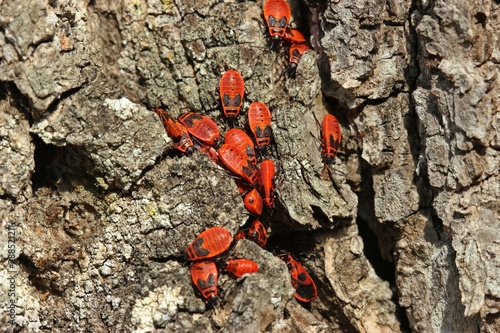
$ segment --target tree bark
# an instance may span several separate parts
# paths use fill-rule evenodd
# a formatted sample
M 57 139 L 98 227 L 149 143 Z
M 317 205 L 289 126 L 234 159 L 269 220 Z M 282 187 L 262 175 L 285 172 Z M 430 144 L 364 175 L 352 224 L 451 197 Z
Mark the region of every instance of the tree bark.
M 500 332 L 500 278 L 499 244 L 500 150 L 500 4 L 496 1 L 362 1 L 290 0 L 293 26 L 304 32 L 312 49 L 303 54 L 294 78 L 282 74 L 288 66 L 287 44 L 271 50 L 260 1 L 169 0 L 75 1 L 0 0 L 0 206 L 2 247 L 0 279 L 1 331 L 257 332 Z M 245 102 L 238 122 L 243 128 L 249 103 L 256 101 L 266 102 L 272 113 L 275 144 L 265 156 L 274 160 L 278 168 L 275 209 L 261 216 L 271 235 L 267 249 L 242 239 L 228 255 L 257 261 L 260 271 L 238 281 L 220 272 L 221 302 L 212 306 L 196 295 L 192 285 L 185 248 L 200 232 L 214 225 L 224 226 L 234 235 L 249 217 L 232 177 L 200 152 L 186 157 L 176 153 L 154 109 L 165 108 L 175 117 L 192 110 L 213 118 L 224 134 L 229 127 L 222 114 L 218 91 L 219 78 L 227 69 L 239 70 L 245 81 Z M 308 305 L 297 303 L 286 264 L 274 254 L 286 250 L 298 257 L 317 285 L 318 298 Z M 326 113 L 335 114 L 342 126 L 342 142 L 335 162 L 326 166 L 321 159 L 320 122 Z

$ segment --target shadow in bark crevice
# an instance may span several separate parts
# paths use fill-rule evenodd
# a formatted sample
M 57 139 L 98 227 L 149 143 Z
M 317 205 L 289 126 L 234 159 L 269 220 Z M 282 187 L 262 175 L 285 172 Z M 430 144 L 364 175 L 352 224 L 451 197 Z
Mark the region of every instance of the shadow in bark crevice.
M 375 214 L 375 209 L 372 170 L 369 164 L 361 158 L 362 164 L 362 181 L 360 185 L 360 191 L 357 193 L 358 197 L 358 216 L 356 220 L 358 228 L 359 236 L 363 239 L 364 247 L 363 251 L 365 256 L 372 266 L 378 276 L 389 283 L 393 294 L 392 300 L 396 307 L 395 314 L 399 322 L 400 326 L 402 332 L 411 332 L 409 320 L 404 309 L 399 304 L 399 296 L 397 291 L 395 262 L 393 256 L 396 241 L 400 238 L 400 232 L 394 227 L 379 222 Z

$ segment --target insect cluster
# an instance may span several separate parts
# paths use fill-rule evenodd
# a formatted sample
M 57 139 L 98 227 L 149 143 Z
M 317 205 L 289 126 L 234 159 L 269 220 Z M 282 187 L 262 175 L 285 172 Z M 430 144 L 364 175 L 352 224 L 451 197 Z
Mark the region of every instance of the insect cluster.
M 219 292 L 217 283 L 218 279 L 218 264 L 226 271 L 231 273 L 236 277 L 242 277 L 243 275 L 257 272 L 259 268 L 255 262 L 247 259 L 216 259 L 216 257 L 228 251 L 232 243 L 232 237 L 229 231 L 223 227 L 217 226 L 208 229 L 204 231 L 187 247 L 186 251 L 192 263 L 190 269 L 192 282 L 204 298 L 212 302 L 218 299 Z
M 306 44 L 307 40 L 300 30 L 290 27 L 291 10 L 288 4 L 285 0 L 268 0 L 264 5 L 264 16 L 271 39 L 271 48 L 274 48 L 282 42 L 289 47 L 289 66 L 286 70 L 290 76 L 294 76 L 300 60 L 305 51 L 309 50 L 311 48 Z
M 209 117 L 193 112 L 181 114 L 176 121 L 167 111 L 160 109 L 156 110 L 162 121 L 168 135 L 173 141 L 173 148 L 187 155 L 197 151 L 207 154 L 211 160 L 225 169 L 234 179 L 250 217 L 246 224 L 232 237 L 228 230 L 220 226 L 209 228 L 196 237 L 186 250 L 191 262 L 191 277 L 194 285 L 205 299 L 212 300 L 219 298 L 219 292 L 217 282 L 220 270 L 229 272 L 236 277 L 257 272 L 259 268 L 255 262 L 247 259 L 227 259 L 229 250 L 237 241 L 246 238 L 265 248 L 267 243 L 267 223 L 261 219 L 264 208 L 272 215 L 275 199 L 275 182 L 276 166 L 272 159 L 263 157 L 271 155 L 269 147 L 273 145 L 274 139 L 271 125 L 272 115 L 268 107 L 263 102 L 253 102 L 249 105 L 246 122 L 250 135 L 242 128 L 235 127 L 243 104 L 245 93 L 244 79 L 237 70 L 227 70 L 219 80 L 219 93 L 223 113 L 231 128 L 222 136 L 216 123 Z M 288 3 L 284 0 L 267 0 L 264 5 L 264 17 L 267 24 L 272 46 L 282 42 L 290 47 L 290 65 L 287 72 L 293 74 L 303 53 L 309 48 L 306 44 L 306 39 L 300 31 L 289 27 L 291 12 Z M 276 255 L 287 264 L 296 298 L 303 302 L 312 302 L 317 296 L 317 290 L 313 280 L 301 264 L 290 253 L 282 251 Z M 324 163 L 330 163 L 337 154 L 341 137 L 341 129 L 337 119 L 328 113 L 321 123 L 321 152 Z

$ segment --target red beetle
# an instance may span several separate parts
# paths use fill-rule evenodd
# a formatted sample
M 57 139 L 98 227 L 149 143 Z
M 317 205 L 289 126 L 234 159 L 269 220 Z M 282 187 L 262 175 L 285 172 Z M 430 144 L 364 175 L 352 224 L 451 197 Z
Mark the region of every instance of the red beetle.
M 244 275 L 258 272 L 259 268 L 258 264 L 251 260 L 245 259 L 228 259 L 226 263 L 226 270 L 234 275 L 235 277 L 239 278 L 243 276 Z
M 305 37 L 302 33 L 302 32 L 297 29 L 289 28 L 287 28 L 285 32 L 284 38 L 284 41 L 291 43 L 302 44 L 307 42 L 306 38 Z
M 219 87 L 219 91 L 223 109 L 225 115 L 231 122 L 239 114 L 243 101 L 244 93 L 245 89 L 244 85 L 244 81 L 241 75 L 238 71 L 230 70 L 225 72 L 222 76 L 220 80 Z
M 213 261 L 199 261 L 192 263 L 190 270 L 192 282 L 200 292 L 204 298 L 210 301 L 215 301 L 218 297 L 218 271 L 216 265 Z
M 322 121 L 321 134 L 322 158 L 325 163 L 331 163 L 337 154 L 341 140 L 342 133 L 340 125 L 336 117 L 331 114 L 326 114 Z
M 287 263 L 287 267 L 291 276 L 291 281 L 292 285 L 296 291 L 294 295 L 297 300 L 304 302 L 310 302 L 317 298 L 317 289 L 315 283 L 299 261 L 295 260 L 289 253 L 278 256 Z
M 183 114 L 179 117 L 179 122 L 185 126 L 190 134 L 204 144 L 211 146 L 215 145 L 220 139 L 220 132 L 218 127 L 216 123 L 210 118 L 195 112 L 191 112 Z
M 250 191 L 244 196 L 244 205 L 247 210 L 251 213 L 256 215 L 259 216 L 262 214 L 263 204 L 263 200 L 261 196 L 256 189 L 254 189 Z
M 251 184 L 255 183 L 257 176 L 257 169 L 255 165 L 249 160 L 247 154 L 238 147 L 234 145 L 224 144 L 218 149 L 219 159 L 221 162 L 227 169 L 247 182 Z
M 186 250 L 189 257 L 192 261 L 210 258 L 214 257 L 226 251 L 230 246 L 232 241 L 232 237 L 229 231 L 225 227 L 217 226 L 207 229 L 198 235 L 194 241 L 188 246 Z
M 309 45 L 303 44 L 294 44 L 296 43 L 292 44 L 289 50 L 290 57 L 289 58 L 289 66 L 287 70 L 288 74 L 292 77 L 294 75 L 301 58 L 303 56 L 304 52 L 310 49 Z
M 271 139 L 272 135 L 271 122 L 271 113 L 268 108 L 264 103 L 260 102 L 254 102 L 250 104 L 248 112 L 248 123 L 251 130 L 255 138 L 257 147 L 259 148 L 269 146 Z
M 263 201 L 263 205 L 267 207 L 272 207 L 274 203 L 274 197 L 275 185 L 274 181 L 275 175 L 275 166 L 273 160 L 264 160 L 260 163 L 259 180 L 259 186 L 261 194 Z
M 192 140 L 186 127 L 177 121 L 172 118 L 168 112 L 162 109 L 157 109 L 156 112 L 161 118 L 165 129 L 170 138 L 174 141 L 174 148 L 177 149 L 183 153 L 192 153 L 194 150 L 194 145 Z
M 256 156 L 255 151 L 254 144 L 252 140 L 244 130 L 237 128 L 232 128 L 226 132 L 225 139 L 225 143 L 237 147 L 241 151 L 245 152 L 252 164 L 256 164 Z
M 285 0 L 267 0 L 264 5 L 263 9 L 264 13 L 264 18 L 267 24 L 272 43 L 280 41 L 284 36 L 287 28 L 290 21 L 291 16 L 291 12 L 290 8 L 288 4 Z

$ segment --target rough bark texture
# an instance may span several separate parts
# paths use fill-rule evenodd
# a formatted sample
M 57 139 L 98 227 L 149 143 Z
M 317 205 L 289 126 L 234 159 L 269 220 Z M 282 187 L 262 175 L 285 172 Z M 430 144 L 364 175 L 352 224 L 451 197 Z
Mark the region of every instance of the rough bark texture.
M 500 6 L 498 1 L 427 0 L 355 1 L 290 1 L 296 26 L 306 33 L 313 49 L 303 56 L 294 79 L 281 75 L 289 60 L 285 49 L 270 50 L 262 16 L 262 2 L 167 0 L 77 1 L 0 0 L 0 189 L 1 245 L 0 331 L 259 332 L 500 332 L 500 289 L 499 232 L 500 162 Z M 269 217 L 272 246 L 295 253 L 318 285 L 319 297 L 307 307 L 295 301 L 286 264 L 271 253 L 244 239 L 228 255 L 255 260 L 261 271 L 238 281 L 221 273 L 222 302 L 213 308 L 194 293 L 184 249 L 198 233 L 211 226 L 224 225 L 233 235 L 248 217 L 232 177 L 202 154 L 177 156 L 154 109 L 165 106 L 174 116 L 192 110 L 212 117 L 225 133 L 217 89 L 220 76 L 226 69 L 237 69 L 246 81 L 245 111 L 252 101 L 264 101 L 272 111 L 276 148 L 269 151 L 279 167 L 276 209 Z M 340 152 L 332 166 L 324 166 L 320 157 L 319 122 L 326 113 L 333 113 L 341 122 L 343 134 Z M 15 309 L 15 320 L 10 321 L 10 303 Z

